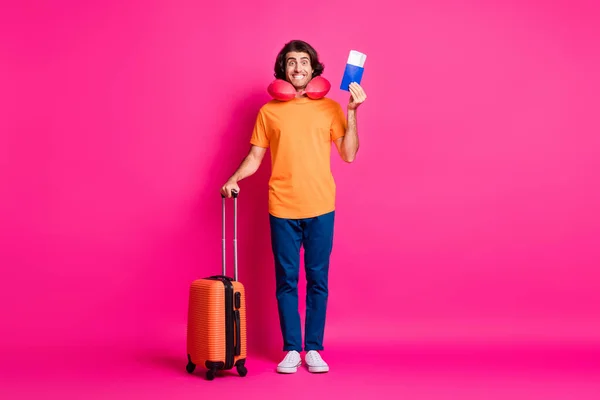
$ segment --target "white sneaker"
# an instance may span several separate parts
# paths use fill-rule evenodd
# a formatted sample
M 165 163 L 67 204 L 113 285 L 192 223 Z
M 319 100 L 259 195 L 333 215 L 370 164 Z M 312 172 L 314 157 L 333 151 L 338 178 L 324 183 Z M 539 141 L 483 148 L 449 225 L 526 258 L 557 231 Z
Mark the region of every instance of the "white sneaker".
M 288 352 L 283 360 L 278 364 L 277 368 L 277 372 L 282 373 L 296 373 L 298 368 L 301 364 L 301 358 L 299 352 L 293 350 Z
M 305 359 L 306 363 L 307 363 L 309 372 L 318 373 L 322 373 L 330 371 L 328 365 L 322 358 L 318 351 L 312 350 L 307 352 Z

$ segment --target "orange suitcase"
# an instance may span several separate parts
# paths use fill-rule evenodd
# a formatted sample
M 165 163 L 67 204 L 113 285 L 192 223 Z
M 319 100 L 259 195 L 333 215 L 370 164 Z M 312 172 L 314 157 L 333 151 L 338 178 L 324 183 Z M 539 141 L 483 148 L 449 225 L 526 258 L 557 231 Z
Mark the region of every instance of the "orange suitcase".
M 188 363 L 186 369 L 189 373 L 193 373 L 197 365 L 203 365 L 206 369 L 206 379 L 213 380 L 218 371 L 230 370 L 236 367 L 238 374 L 243 377 L 248 373 L 245 365 L 247 353 L 246 344 L 246 310 L 245 287 L 238 281 L 237 260 L 237 200 L 238 194 L 234 191 L 234 274 L 233 278 L 226 276 L 225 249 L 225 198 L 222 197 L 223 206 L 222 227 L 222 274 L 199 279 L 192 282 L 189 295 L 187 334 L 187 349 Z

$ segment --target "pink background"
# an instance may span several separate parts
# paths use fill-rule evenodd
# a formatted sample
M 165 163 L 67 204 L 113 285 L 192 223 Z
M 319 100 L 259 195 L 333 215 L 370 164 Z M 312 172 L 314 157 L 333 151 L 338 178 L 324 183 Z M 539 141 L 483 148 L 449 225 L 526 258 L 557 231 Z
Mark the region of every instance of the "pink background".
M 332 166 L 339 188 L 326 343 L 329 348 L 410 342 L 597 342 L 600 334 L 600 185 L 598 6 L 591 1 L 527 2 L 365 2 L 350 0 L 325 2 L 211 2 L 212 12 L 198 2 L 104 2 L 97 5 L 69 2 L 5 6 L 0 15 L 0 81 L 2 88 L 0 159 L 0 249 L 2 272 L 0 291 L 3 355 L 26 359 L 22 352 L 46 349 L 54 360 L 67 350 L 117 345 L 130 350 L 166 346 L 184 362 L 188 286 L 193 279 L 220 272 L 220 187 L 245 155 L 256 112 L 265 101 L 276 53 L 286 41 L 298 37 L 315 45 L 333 85 L 329 96 L 346 105 L 349 94 L 338 89 L 348 52 L 353 48 L 368 54 L 363 85 L 369 97 L 359 112 L 360 151 L 354 164 L 346 165 L 334 153 Z M 267 215 L 268 157 L 257 174 L 241 183 L 239 230 L 240 277 L 248 291 L 249 352 L 276 360 L 281 356 Z

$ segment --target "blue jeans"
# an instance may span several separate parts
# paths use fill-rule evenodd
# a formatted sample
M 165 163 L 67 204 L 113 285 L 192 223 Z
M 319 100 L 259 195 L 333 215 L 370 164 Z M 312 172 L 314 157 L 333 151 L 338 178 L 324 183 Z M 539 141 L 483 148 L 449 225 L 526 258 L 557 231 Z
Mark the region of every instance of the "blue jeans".
M 300 247 L 304 247 L 304 261 L 307 285 L 306 298 L 306 311 L 304 347 L 305 351 L 314 350 L 322 350 L 325 324 L 328 293 L 328 275 L 330 258 L 333 243 L 334 211 L 317 217 L 301 219 L 286 219 L 270 216 L 271 239 L 276 271 L 276 294 L 280 324 L 283 340 L 283 351 L 291 350 L 302 351 L 301 328 L 300 314 L 298 308 L 298 291 L 297 286 L 299 278 L 300 260 Z

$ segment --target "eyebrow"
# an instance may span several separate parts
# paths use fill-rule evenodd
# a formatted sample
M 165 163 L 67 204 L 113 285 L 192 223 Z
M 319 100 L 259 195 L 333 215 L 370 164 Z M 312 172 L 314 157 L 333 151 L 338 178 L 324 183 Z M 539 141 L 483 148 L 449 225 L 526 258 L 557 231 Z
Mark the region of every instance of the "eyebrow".
M 304 56 L 299 59 L 303 60 L 309 60 L 309 57 Z M 293 57 L 288 57 L 286 60 L 286 61 L 295 60 L 295 58 Z

